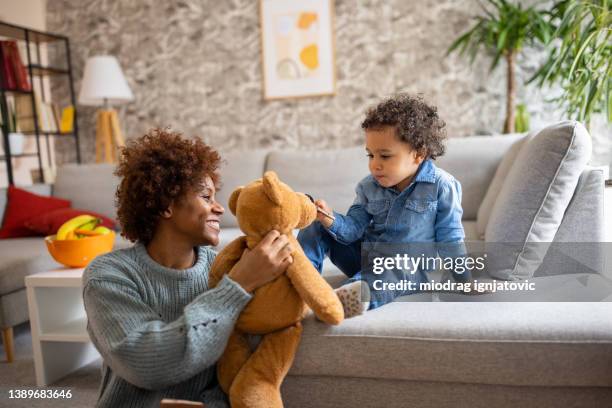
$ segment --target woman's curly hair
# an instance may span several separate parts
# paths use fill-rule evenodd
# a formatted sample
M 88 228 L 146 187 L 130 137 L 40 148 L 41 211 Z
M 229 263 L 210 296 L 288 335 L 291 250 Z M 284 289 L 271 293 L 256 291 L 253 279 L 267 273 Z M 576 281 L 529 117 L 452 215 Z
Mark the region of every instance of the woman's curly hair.
M 436 107 L 428 105 L 420 95 L 416 96 L 400 93 L 380 103 L 366 112 L 366 117 L 360 126 L 364 129 L 377 129 L 387 126 L 395 127 L 398 137 L 427 158 L 433 159 L 444 154 L 445 150 L 444 142 L 446 138 L 445 122 L 439 118 Z
M 129 141 L 121 150 L 119 163 L 115 173 L 120 179 L 115 198 L 118 220 L 122 228 L 122 235 L 132 242 L 139 241 L 146 244 L 151 241 L 162 213 L 167 209 L 174 200 L 180 200 L 188 191 L 199 191 L 204 176 L 210 176 L 216 187 L 220 179 L 217 171 L 221 160 L 218 153 L 198 138 L 190 139 L 182 137 L 181 133 L 157 128 L 137 139 Z

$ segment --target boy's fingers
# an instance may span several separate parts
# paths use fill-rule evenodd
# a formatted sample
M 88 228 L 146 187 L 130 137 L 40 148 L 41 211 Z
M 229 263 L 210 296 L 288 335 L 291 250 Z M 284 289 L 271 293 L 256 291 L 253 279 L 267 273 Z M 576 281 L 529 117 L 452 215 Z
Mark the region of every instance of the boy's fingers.
M 316 206 L 321 209 L 327 212 L 330 212 L 331 210 L 325 201 L 321 200 L 320 199 L 320 204 L 319 202 Z

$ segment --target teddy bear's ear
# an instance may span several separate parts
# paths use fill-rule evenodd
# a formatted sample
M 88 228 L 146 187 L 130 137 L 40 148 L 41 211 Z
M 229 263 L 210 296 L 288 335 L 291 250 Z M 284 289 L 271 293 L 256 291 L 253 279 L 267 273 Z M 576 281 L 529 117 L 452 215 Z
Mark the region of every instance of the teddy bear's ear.
M 243 187 L 239 187 L 235 190 L 234 190 L 230 196 L 228 204 L 231 212 L 232 212 L 232 214 L 236 215 L 236 209 L 237 201 L 239 196 L 242 191 Z
M 264 191 L 266 195 L 271 201 L 277 205 L 281 205 L 282 201 L 282 192 L 280 186 L 280 182 L 275 172 L 269 171 L 264 174 L 263 181 Z

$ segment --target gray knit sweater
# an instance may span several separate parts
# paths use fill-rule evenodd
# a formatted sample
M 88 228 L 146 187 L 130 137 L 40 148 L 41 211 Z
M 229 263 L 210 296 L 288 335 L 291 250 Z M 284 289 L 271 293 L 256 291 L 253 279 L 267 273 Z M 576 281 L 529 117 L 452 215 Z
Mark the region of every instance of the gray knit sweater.
M 90 337 L 103 358 L 102 376 L 97 407 L 159 407 L 160 400 L 165 397 L 205 402 L 207 408 L 227 407 L 227 400 L 216 381 L 215 362 L 220 358 L 238 316 L 251 297 L 241 286 L 226 276 L 213 290 L 208 288 L 208 273 L 216 253 L 207 247 L 199 247 L 196 264 L 189 269 L 179 270 L 167 268 L 155 262 L 148 254 L 143 244 L 137 244 L 131 248 L 117 250 L 97 258 L 86 268 L 83 278 L 83 297 L 88 319 L 87 329 Z

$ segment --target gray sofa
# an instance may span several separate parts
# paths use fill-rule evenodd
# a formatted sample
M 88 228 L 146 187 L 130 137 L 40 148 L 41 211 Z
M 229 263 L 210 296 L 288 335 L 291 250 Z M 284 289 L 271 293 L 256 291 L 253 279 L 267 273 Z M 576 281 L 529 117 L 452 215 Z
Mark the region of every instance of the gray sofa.
M 524 245 L 515 257 L 515 269 L 502 271 L 508 280 L 528 279 L 538 284 L 538 296 L 512 297 L 499 293 L 477 296 L 424 293 L 408 297 L 330 328 L 309 316 L 304 323 L 304 334 L 296 359 L 282 388 L 286 407 L 384 406 L 389 407 L 603 407 L 612 405 L 612 279 L 597 256 L 585 256 L 579 251 L 559 261 Z M 590 145 L 581 128 L 571 121 L 553 127 L 548 136 L 528 135 L 479 136 L 449 139 L 447 153 L 435 163 L 455 176 L 463 186 L 463 223 L 468 241 L 479 244 L 525 236 L 525 242 L 538 240 L 570 244 L 600 242 L 603 235 L 603 172 L 586 166 Z M 254 151 L 221 153 L 226 162 L 221 172 L 223 185 L 217 197 L 225 207 L 231 190 L 272 169 L 293 188 L 327 200 L 334 209 L 345 212 L 353 200 L 354 186 L 368 171 L 363 147 L 320 151 Z M 54 265 L 40 239 L 0 240 L 0 324 L 4 329 L 28 320 L 23 277 Z M 74 201 L 73 206 L 113 216 L 113 194 L 117 182 L 109 165 L 65 166 L 59 169 L 56 183 L 45 192 Z M 241 234 L 229 210 L 223 217 L 220 248 Z M 335 286 L 345 278 L 333 265 L 325 264 L 324 275 Z M 534 164 L 534 160 L 543 164 L 564 163 L 548 169 Z M 544 302 L 540 300 L 564 300 L 568 302 Z M 117 246 L 129 245 L 119 238 Z

